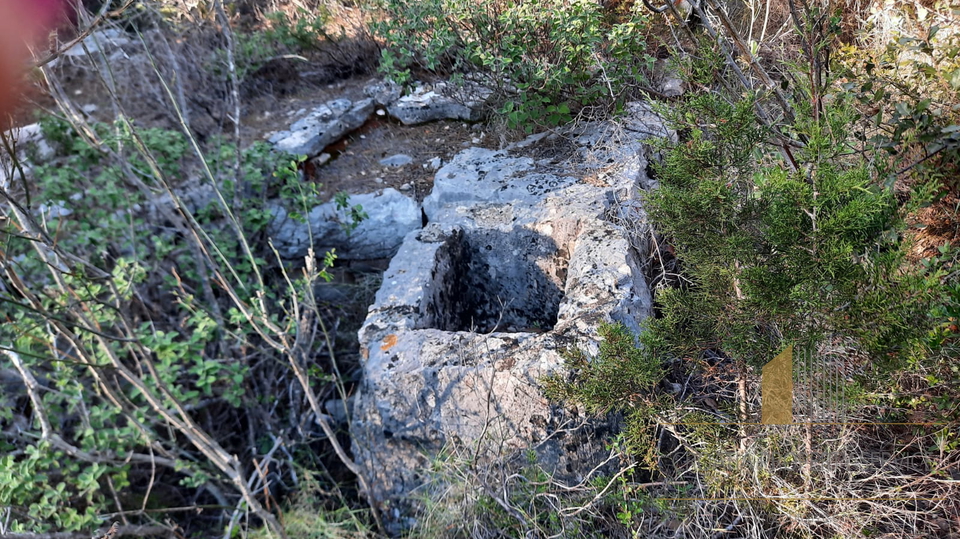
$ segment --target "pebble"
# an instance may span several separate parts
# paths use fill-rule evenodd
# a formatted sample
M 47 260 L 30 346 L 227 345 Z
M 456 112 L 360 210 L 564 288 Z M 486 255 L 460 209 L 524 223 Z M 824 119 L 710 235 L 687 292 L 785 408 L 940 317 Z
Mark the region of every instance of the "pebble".
M 378 177 L 374 179 L 374 182 L 378 184 L 382 184 L 384 182 L 383 178 L 379 177 Z
M 392 156 L 385 158 L 379 161 L 380 165 L 391 167 L 401 167 L 406 165 L 412 162 L 413 158 L 408 155 L 404 154 L 397 154 Z
M 399 187 L 399 190 L 402 191 L 408 191 L 413 188 L 412 187 L 409 183 L 405 183 Z

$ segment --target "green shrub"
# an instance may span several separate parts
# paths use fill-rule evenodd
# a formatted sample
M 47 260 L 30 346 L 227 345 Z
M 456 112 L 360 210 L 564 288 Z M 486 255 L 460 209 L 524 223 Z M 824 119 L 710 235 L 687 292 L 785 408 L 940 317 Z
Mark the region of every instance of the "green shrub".
M 383 0 L 377 4 L 382 16 L 372 24 L 373 33 L 387 43 L 382 53 L 381 70 L 389 77 L 401 83 L 411 80 L 413 69 L 460 74 L 479 72 L 486 75 L 485 80 L 497 86 L 497 105 L 511 127 L 532 130 L 535 125 L 555 126 L 567 123 L 578 108 L 590 105 L 616 106 L 635 95 L 632 91 L 643 82 L 654 61 L 642 40 L 649 17 L 641 8 L 634 9 L 622 20 L 609 20 L 599 3 L 592 0 L 513 2 L 501 0 L 484 0 L 479 3 L 460 0 Z
M 662 369 L 657 358 L 636 345 L 634 336 L 621 324 L 601 324 L 597 330 L 602 338 L 598 355 L 591 359 L 581 350 L 568 349 L 564 354 L 566 373 L 549 375 L 543 381 L 545 392 L 550 399 L 582 405 L 589 414 L 600 414 L 612 410 L 622 411 L 635 405 L 649 402 L 652 389 L 662 379 Z
M 44 119 L 43 131 L 57 146 L 58 155 L 34 168 L 30 197 L 38 228 L 51 239 L 23 230 L 25 219 L 3 221 L 0 266 L 7 284 L 0 288 L 0 370 L 19 373 L 25 384 L 10 395 L 0 391 L 0 424 L 17 432 L 0 438 L 0 503 L 10 508 L 9 531 L 88 531 L 100 525 L 98 515 L 159 502 L 142 499 L 144 488 L 188 487 L 199 497 L 237 484 L 223 481 L 223 475 L 234 463 L 218 461 L 215 452 L 238 442 L 237 424 L 272 423 L 247 433 L 260 444 L 274 444 L 261 433 L 278 427 L 274 416 L 256 409 L 274 397 L 263 365 L 276 363 L 267 346 L 299 328 L 297 314 L 314 307 L 311 280 L 328 276 L 332 253 L 296 279 L 290 278 L 263 236 L 271 216 L 262 203 L 268 198 L 280 198 L 296 219 L 321 202 L 315 185 L 300 182 L 297 159 L 274 153 L 260 142 L 241 152 L 238 179 L 232 162 L 236 148 L 214 140 L 202 163 L 188 155 L 189 141 L 177 132 L 154 129 L 136 130 L 126 122 L 89 126 L 102 143 L 92 146 L 65 122 Z M 221 194 L 194 213 L 162 198 L 175 178 L 181 181 L 206 166 Z M 362 207 L 350 208 L 354 221 L 363 217 Z M 147 221 L 150 206 L 161 219 Z M 216 201 L 221 195 L 235 202 L 228 206 Z M 34 388 L 27 382 L 32 376 L 40 380 Z M 348 198 L 340 196 L 339 204 L 349 207 Z
M 838 100 L 825 110 L 822 120 L 815 122 L 803 108 L 794 128 L 808 143 L 795 154 L 802 166 L 795 172 L 766 153 L 763 143 L 765 132 L 758 125 L 749 99 L 732 105 L 713 95 L 697 96 L 669 115 L 675 127 L 688 134 L 686 141 L 670 148 L 663 164 L 657 168 L 661 187 L 647 198 L 649 210 L 657 226 L 671 239 L 694 284 L 685 289 L 662 293 L 657 297 L 663 316 L 654 327 L 675 355 L 684 355 L 703 348 L 716 348 L 754 365 L 764 364 L 787 342 L 815 342 L 837 334 L 852 338 L 876 357 L 907 356 L 929 324 L 927 282 L 920 274 L 903 270 L 905 249 L 900 235 L 903 225 L 892 191 L 879 184 L 874 168 L 842 144 L 851 136 L 845 129 L 852 119 L 849 105 Z
M 302 8 L 298 8 L 293 19 L 283 12 L 276 12 L 265 15 L 270 23 L 270 28 L 262 34 L 269 41 L 281 44 L 289 51 L 307 51 L 317 48 L 319 41 L 330 38 L 326 32 L 326 28 L 331 18 L 331 12 L 326 6 L 320 5 L 312 12 Z
M 957 179 L 960 168 L 960 107 L 956 104 L 960 96 L 960 34 L 939 24 L 935 15 L 943 7 L 938 7 L 933 13 L 927 12 L 927 20 L 917 20 L 909 12 L 897 13 L 903 18 L 900 33 L 887 43 L 873 43 L 871 47 L 845 47 L 840 50 L 838 65 L 841 78 L 832 91 L 843 98 L 854 97 L 864 114 L 862 121 L 863 135 L 874 147 L 884 150 L 879 161 L 885 165 L 885 180 L 891 185 L 900 180 L 919 188 L 928 186 L 927 198 L 959 190 L 960 184 Z
M 269 61 L 284 57 L 305 61 L 300 55 L 309 54 L 317 51 L 325 44 L 334 43 L 343 37 L 343 29 L 340 35 L 331 35 L 326 31 L 332 14 L 326 6 L 319 6 L 314 12 L 299 7 L 293 14 L 282 12 L 272 12 L 265 15 L 267 25 L 265 29 L 254 31 L 238 31 L 234 34 L 236 39 L 234 54 L 238 79 L 243 82 Z M 226 50 L 216 49 L 210 68 L 215 74 L 226 78 Z

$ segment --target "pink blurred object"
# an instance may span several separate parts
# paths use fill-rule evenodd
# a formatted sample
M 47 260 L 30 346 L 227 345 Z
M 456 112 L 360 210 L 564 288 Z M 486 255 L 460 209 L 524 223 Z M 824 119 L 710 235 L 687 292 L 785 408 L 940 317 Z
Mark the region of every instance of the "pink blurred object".
M 49 30 L 60 21 L 67 5 L 67 0 L 14 0 L 26 6 L 27 13 L 31 16 L 41 31 Z
M 18 101 L 19 90 L 22 85 L 23 72 L 29 58 L 29 47 L 36 44 L 59 23 L 63 22 L 68 4 L 67 0 L 0 0 L 0 128 L 6 127 L 7 115 L 12 112 Z

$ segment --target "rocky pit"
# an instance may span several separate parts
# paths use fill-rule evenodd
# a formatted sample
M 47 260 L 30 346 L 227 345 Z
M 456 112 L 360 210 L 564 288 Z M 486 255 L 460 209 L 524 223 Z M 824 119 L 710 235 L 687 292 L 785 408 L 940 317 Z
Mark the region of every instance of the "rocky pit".
M 594 354 L 598 348 L 597 325 L 617 320 L 637 332 L 651 312 L 652 301 L 643 270 L 650 231 L 637 197 L 649 184 L 643 138 L 665 133 L 648 107 L 635 103 L 631 119 L 615 124 L 592 124 L 562 135 L 570 142 L 568 158 L 538 156 L 539 136 L 501 151 L 469 147 L 436 172 L 432 193 L 421 204 L 428 225 L 408 232 L 391 262 L 359 334 L 362 358 L 362 381 L 352 401 L 353 453 L 368 479 L 374 499 L 396 509 L 392 517 L 401 525 L 414 493 L 439 486 L 427 471 L 435 458 L 465 452 L 489 468 L 506 471 L 521 465 L 532 450 L 539 465 L 558 480 L 576 484 L 608 457 L 607 443 L 618 428 L 618 418 L 588 419 L 545 400 L 539 380 L 563 367 L 563 350 L 573 346 Z
M 618 321 L 637 333 L 653 309 L 644 270 L 651 232 L 638 197 L 655 183 L 646 176 L 648 147 L 643 139 L 670 135 L 648 105 L 633 103 L 627 116 L 610 123 L 589 123 L 550 134 L 538 134 L 500 150 L 468 147 L 437 167 L 429 194 L 420 201 L 390 188 L 356 196 L 370 216 L 351 235 L 341 233 L 342 212 L 331 205 L 315 207 L 304 224 L 285 220 L 283 207 L 274 209 L 273 240 L 285 257 L 302 257 L 311 238 L 351 260 L 389 257 L 390 263 L 359 333 L 362 378 L 348 405 L 330 404 L 350 427 L 353 455 L 364 474 L 373 500 L 386 509 L 385 517 L 398 532 L 411 524 L 418 492 L 442 486 L 443 480 L 427 472 L 436 459 L 465 453 L 485 469 L 508 473 L 535 455 L 537 464 L 559 481 L 573 485 L 586 479 L 587 471 L 602 472 L 609 442 L 619 429 L 618 417 L 591 419 L 547 401 L 539 385 L 544 376 L 564 368 L 563 351 L 573 347 L 595 354 L 599 347 L 598 325 Z M 485 96 L 474 88 L 473 99 L 444 97 L 437 91 L 421 88 L 404 98 L 390 85 L 371 85 L 360 103 L 330 102 L 271 139 L 280 148 L 309 141 L 311 153 L 372 114 L 390 115 L 406 123 L 473 118 L 469 106 Z
M 451 240 L 438 255 L 435 268 L 437 293 L 432 295 L 424 308 L 430 328 L 453 332 L 543 332 L 552 330 L 555 325 L 566 279 L 570 242 L 558 247 L 554 239 L 526 229 L 506 231 L 486 230 L 465 232 L 461 229 L 456 232 Z

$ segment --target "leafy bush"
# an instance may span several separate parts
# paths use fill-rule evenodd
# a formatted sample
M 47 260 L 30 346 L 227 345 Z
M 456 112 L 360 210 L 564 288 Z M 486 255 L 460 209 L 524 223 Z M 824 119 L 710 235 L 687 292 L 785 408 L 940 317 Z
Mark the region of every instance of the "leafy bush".
M 930 11 L 924 8 L 911 15 L 908 11 L 889 13 L 878 16 L 878 23 L 883 24 L 887 18 L 900 18 L 896 34 L 888 36 L 883 32 L 865 47 L 845 47 L 841 49 L 838 64 L 841 76 L 834 91 L 837 96 L 853 96 L 863 113 L 863 129 L 873 145 L 884 150 L 883 158 L 887 180 L 892 186 L 899 178 L 914 186 L 930 185 L 932 194 L 941 196 L 948 190 L 956 192 L 960 185 L 956 180 L 960 166 L 960 107 L 956 104 L 960 93 L 960 34 L 953 27 L 955 13 L 939 7 Z
M 299 51 L 315 49 L 321 38 L 329 39 L 326 33 L 326 28 L 331 18 L 331 13 L 328 7 L 321 5 L 313 11 L 308 11 L 303 8 L 298 8 L 294 20 L 283 12 L 276 12 L 265 15 L 270 23 L 270 28 L 262 34 L 268 41 L 280 43 L 291 51 Z
M 578 108 L 591 105 L 616 106 L 632 96 L 631 90 L 643 82 L 653 63 L 642 38 L 648 21 L 647 14 L 639 5 L 620 20 L 611 20 L 601 6 L 593 0 L 513 2 L 486 0 L 479 3 L 459 0 L 383 0 L 377 5 L 382 15 L 372 26 L 373 33 L 387 43 L 382 53 L 381 70 L 389 77 L 403 84 L 413 77 L 413 69 L 460 74 L 480 72 L 488 83 L 496 86 L 501 109 L 511 127 L 519 127 L 531 131 L 536 124 L 551 126 L 567 123 Z
M 235 58 L 238 79 L 243 81 L 269 62 L 283 58 L 305 61 L 300 55 L 316 52 L 325 44 L 334 43 L 343 37 L 343 28 L 340 35 L 330 35 L 327 30 L 332 14 L 327 6 L 321 5 L 311 11 L 301 8 L 292 13 L 280 12 L 270 12 L 265 15 L 266 27 L 260 30 L 236 32 Z M 222 49 L 218 49 L 211 67 L 218 75 L 225 76 L 223 69 L 226 51 Z
M 236 455 L 268 450 L 276 442 L 265 434 L 296 426 L 279 424 L 267 410 L 290 404 L 277 403 L 273 385 L 283 373 L 272 358 L 312 353 L 311 340 L 286 341 L 306 316 L 316 316 L 311 283 L 328 275 L 332 252 L 320 264 L 309 259 L 300 279 L 290 278 L 263 237 L 270 218 L 263 201 L 279 196 L 295 219 L 320 202 L 316 188 L 300 181 L 296 159 L 277 154 L 258 142 L 237 155 L 235 147 L 215 140 L 208 154 L 190 158 L 191 141 L 177 132 L 136 128 L 123 121 L 85 126 L 97 143 L 62 121 L 44 119 L 43 129 L 60 154 L 33 168 L 35 183 L 17 197 L 26 204 L 3 224 L 0 345 L 0 369 L 21 379 L 15 390 L 0 392 L 0 425 L 13 434 L 0 439 L 0 503 L 10 507 L 9 531 L 89 530 L 100 524 L 99 515 L 129 509 L 171 505 L 169 487 L 193 488 L 197 503 L 226 504 L 234 491 L 269 525 L 271 518 L 240 476 L 246 473 Z M 207 185 L 180 191 L 171 184 L 189 178 L 195 170 L 208 171 Z M 362 219 L 362 208 L 354 206 L 350 215 Z

